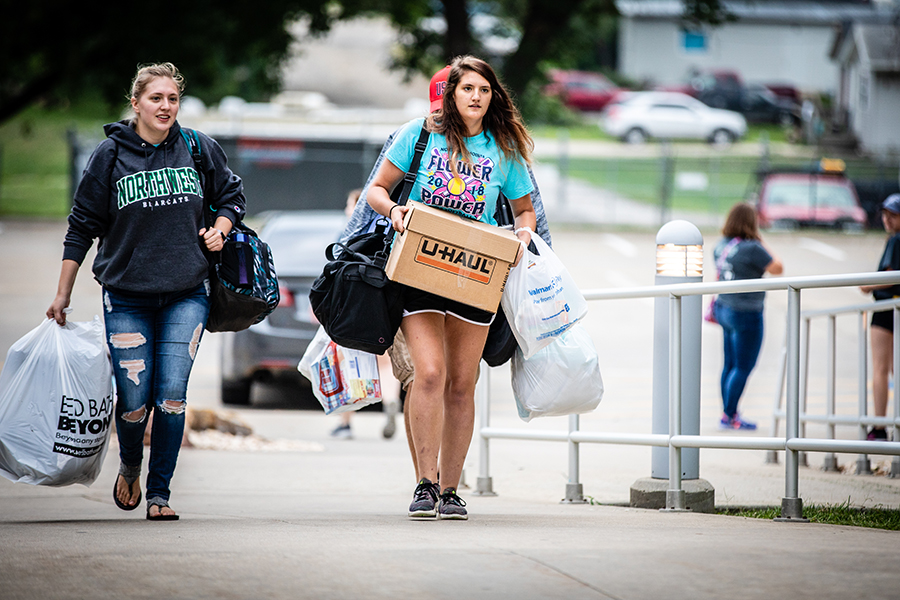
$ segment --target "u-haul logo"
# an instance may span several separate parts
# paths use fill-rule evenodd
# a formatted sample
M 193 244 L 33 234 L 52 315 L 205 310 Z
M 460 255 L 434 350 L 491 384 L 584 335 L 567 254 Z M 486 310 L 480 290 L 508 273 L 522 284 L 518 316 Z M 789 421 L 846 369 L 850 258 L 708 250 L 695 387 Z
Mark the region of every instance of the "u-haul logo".
M 423 237 L 416 253 L 415 262 L 425 265 L 483 284 L 489 284 L 494 270 L 495 260 L 468 249 L 464 249 L 436 240 Z

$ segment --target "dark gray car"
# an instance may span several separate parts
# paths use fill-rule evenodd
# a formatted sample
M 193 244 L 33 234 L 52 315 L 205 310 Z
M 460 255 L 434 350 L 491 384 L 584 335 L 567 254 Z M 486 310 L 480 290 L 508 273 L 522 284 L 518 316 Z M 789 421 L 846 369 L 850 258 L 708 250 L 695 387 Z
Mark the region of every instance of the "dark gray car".
M 252 381 L 269 381 L 279 377 L 300 378 L 296 367 L 319 326 L 310 308 L 308 296 L 311 285 L 320 274 L 326 261 L 324 251 L 327 245 L 337 240 L 347 221 L 343 211 L 283 211 L 268 214 L 259 232 L 260 237 L 272 248 L 281 294 L 280 304 L 266 319 L 244 331 L 223 334 L 221 361 L 221 396 L 223 404 L 242 405 L 249 404 Z

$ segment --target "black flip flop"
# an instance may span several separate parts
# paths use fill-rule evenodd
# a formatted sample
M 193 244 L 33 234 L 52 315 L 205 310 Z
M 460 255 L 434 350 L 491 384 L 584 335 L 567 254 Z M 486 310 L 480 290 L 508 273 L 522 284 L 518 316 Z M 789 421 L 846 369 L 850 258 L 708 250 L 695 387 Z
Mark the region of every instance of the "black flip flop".
M 148 504 L 147 507 L 146 519 L 153 521 L 175 521 L 180 519 L 179 515 L 175 514 L 169 515 L 160 513 L 155 516 L 150 516 L 150 507 L 155 506 L 159 507 L 160 511 L 164 507 L 168 507 L 168 504 L 163 505 L 155 504 Z
M 123 477 L 129 487 L 134 483 L 128 484 L 127 478 L 120 474 L 118 474 L 114 483 L 113 492 L 113 498 L 116 505 L 119 508 L 126 511 L 130 511 L 136 509 L 141 502 L 142 498 L 142 493 L 139 489 L 139 495 L 137 501 L 134 505 L 128 505 L 120 501 L 117 496 L 117 486 L 119 477 Z

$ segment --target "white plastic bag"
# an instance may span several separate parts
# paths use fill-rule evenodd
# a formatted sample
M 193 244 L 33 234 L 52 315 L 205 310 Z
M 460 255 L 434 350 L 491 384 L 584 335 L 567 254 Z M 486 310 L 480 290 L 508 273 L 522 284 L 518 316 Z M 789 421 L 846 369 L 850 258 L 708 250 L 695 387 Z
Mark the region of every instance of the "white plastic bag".
M 380 379 L 376 355 L 339 346 L 329 338 L 323 327 L 320 327 L 298 365 L 298 370 L 311 381 L 313 392 L 327 414 L 340 413 L 358 409 L 382 400 Z
M 311 341 L 298 364 L 298 370 L 301 374 L 312 382 L 313 378 L 311 367 L 327 344 L 331 341 L 321 324 L 315 335 Z
M 527 422 L 536 417 L 587 413 L 595 409 L 601 401 L 604 389 L 596 351 L 590 336 L 581 325 L 575 325 L 529 359 L 525 359 L 521 351 L 517 351 L 511 362 L 512 386 L 520 418 Z
M 540 255 L 536 255 L 526 250 L 519 264 L 511 270 L 501 300 L 501 304 L 524 357 L 529 359 L 587 314 L 587 303 L 571 276 L 547 244 L 538 235 L 531 236 Z
M 99 474 L 106 451 L 113 417 L 113 396 L 112 371 L 101 320 L 96 316 L 92 322 L 69 322 L 61 328 L 53 319 L 48 319 L 12 345 L 0 376 L 0 474 L 12 481 L 39 485 L 62 486 L 77 483 L 90 485 Z

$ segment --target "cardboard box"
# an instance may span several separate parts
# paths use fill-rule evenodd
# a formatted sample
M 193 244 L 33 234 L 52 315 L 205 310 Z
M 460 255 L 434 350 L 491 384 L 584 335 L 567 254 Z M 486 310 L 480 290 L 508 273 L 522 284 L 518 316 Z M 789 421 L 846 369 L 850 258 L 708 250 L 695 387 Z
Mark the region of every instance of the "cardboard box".
M 410 202 L 411 209 L 406 213 L 404 233 L 396 237 L 386 268 L 387 276 L 392 280 L 476 307 L 494 313 L 497 309 L 512 264 L 515 260 L 520 244 L 513 232 L 466 218 L 416 202 Z

